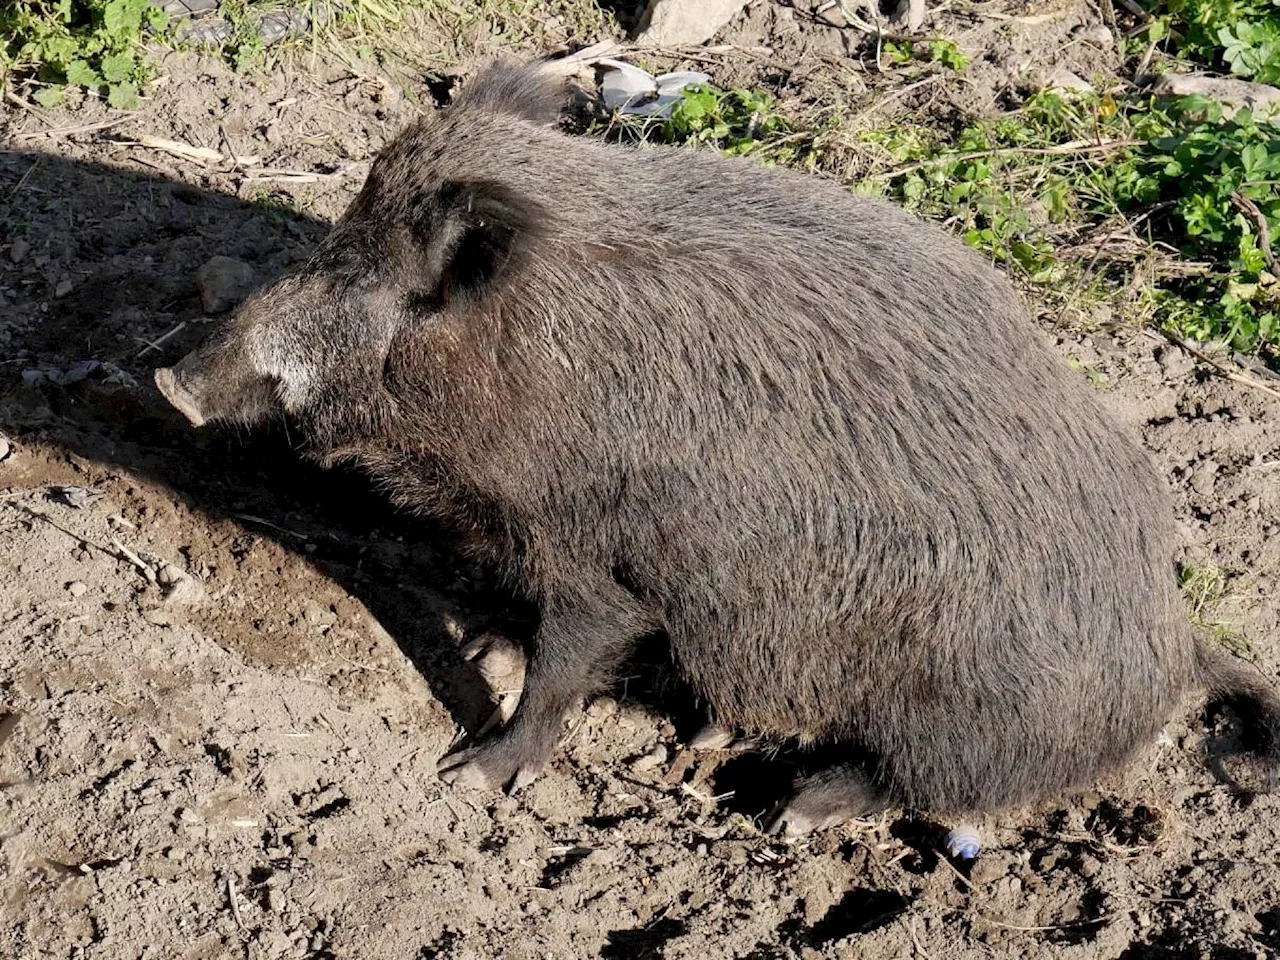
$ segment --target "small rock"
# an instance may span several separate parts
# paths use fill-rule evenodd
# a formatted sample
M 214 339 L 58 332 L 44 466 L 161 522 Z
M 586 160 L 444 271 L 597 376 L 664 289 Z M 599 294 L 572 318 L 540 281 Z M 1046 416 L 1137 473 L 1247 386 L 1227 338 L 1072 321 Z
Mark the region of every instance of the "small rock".
M 618 710 L 618 704 L 612 697 L 602 696 L 593 701 L 586 711 L 588 718 L 594 721 L 603 720 L 616 714 Z
M 1145 402 L 1143 411 L 1146 422 L 1162 422 L 1176 419 L 1178 415 L 1178 393 L 1169 387 L 1158 391 Z
M 666 47 L 700 45 L 710 39 L 746 6 L 747 0 L 651 0 L 640 20 L 637 42 L 646 45 Z
M 157 572 L 157 582 L 162 586 L 168 587 L 173 585 L 185 578 L 186 574 L 174 565 L 166 562 Z
M 228 257 L 215 256 L 203 265 L 196 273 L 196 286 L 199 291 L 204 309 L 213 314 L 225 312 L 233 308 L 256 287 L 256 274 L 250 265 Z
M 179 847 L 171 847 L 166 850 L 165 854 L 168 859 L 176 861 L 184 859 L 186 856 L 186 851 Z
M 73 581 L 68 583 L 66 588 L 72 596 L 78 598 L 82 596 L 87 592 L 88 588 L 86 584 L 80 581 Z
M 1206 75 L 1169 73 L 1161 76 L 1153 83 L 1151 89 L 1154 94 L 1161 97 L 1178 97 L 1199 96 L 1222 105 L 1224 117 L 1229 120 L 1237 109 L 1246 108 L 1251 110 L 1256 121 L 1280 115 L 1280 88 L 1270 85 Z
M 820 8 L 816 13 L 816 17 L 818 21 L 832 27 L 842 29 L 848 26 L 848 22 L 840 8 L 839 4 L 830 7 Z
M 313 600 L 309 599 L 302 603 L 302 615 L 306 622 L 312 625 L 321 625 L 332 624 L 336 618 L 332 611 Z
M 1093 44 L 1105 50 L 1111 50 L 1114 46 L 1114 39 L 1110 30 L 1105 24 L 1099 23 L 1080 25 L 1072 31 L 1073 36 Z
M 1191 473 L 1189 484 L 1198 495 L 1207 497 L 1212 494 L 1219 466 L 1216 462 L 1207 459 L 1200 461 Z
M 1195 362 L 1191 355 L 1185 351 L 1173 345 L 1167 345 L 1158 350 L 1156 359 L 1167 378 L 1180 380 L 1185 378 L 1195 371 Z
M 164 588 L 163 603 L 170 607 L 190 607 L 200 605 L 206 598 L 206 592 L 202 583 L 196 578 L 187 574 L 171 564 L 165 564 L 156 576 L 157 582 Z
M 1046 89 L 1053 90 L 1080 93 L 1094 93 L 1094 87 L 1080 76 L 1069 70 L 1059 68 L 1049 75 L 1046 84 Z
M 51 485 L 47 491 L 47 498 L 76 509 L 82 509 L 92 504 L 102 497 L 102 494 L 84 487 L 68 485 Z
M 636 772 L 643 772 L 651 770 L 666 763 L 668 759 L 668 751 L 666 745 L 658 744 L 646 754 L 634 761 L 631 765 L 632 770 Z
M 54 293 L 55 298 L 61 299 L 71 293 L 74 288 L 74 283 L 69 279 L 65 278 L 58 282 L 55 288 Z
M 152 624 L 158 626 L 171 626 L 174 622 L 172 613 L 162 609 L 157 608 L 142 612 L 143 619 Z
M 30 248 L 29 242 L 22 237 L 17 237 L 12 241 L 9 251 L 9 256 L 12 262 L 16 264 L 21 262 L 27 254 Z

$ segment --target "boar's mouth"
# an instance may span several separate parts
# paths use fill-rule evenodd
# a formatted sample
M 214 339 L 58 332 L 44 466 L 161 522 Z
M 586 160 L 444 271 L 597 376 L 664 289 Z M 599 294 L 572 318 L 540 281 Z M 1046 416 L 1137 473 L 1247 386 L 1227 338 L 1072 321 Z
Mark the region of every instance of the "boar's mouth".
M 199 407 L 194 396 L 184 387 L 174 373 L 173 368 L 160 368 L 155 371 L 154 380 L 159 390 L 170 403 L 187 418 L 193 427 L 201 427 L 207 420 Z

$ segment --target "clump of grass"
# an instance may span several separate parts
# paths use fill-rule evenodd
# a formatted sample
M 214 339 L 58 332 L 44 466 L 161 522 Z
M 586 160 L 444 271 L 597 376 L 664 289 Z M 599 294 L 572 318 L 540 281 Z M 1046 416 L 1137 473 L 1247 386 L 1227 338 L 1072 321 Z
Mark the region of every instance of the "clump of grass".
M 1212 565 L 1200 566 L 1183 566 L 1179 572 L 1179 581 L 1192 623 L 1208 633 L 1213 641 L 1219 643 L 1234 654 L 1247 659 L 1252 659 L 1253 648 L 1249 639 L 1223 617 L 1221 611 L 1230 594 L 1231 577 L 1224 569 Z
M 167 15 L 142 0 L 27 0 L 5 4 L 0 11 L 0 64 L 6 74 L 32 75 L 40 84 L 33 97 L 41 106 L 52 107 L 61 102 L 67 87 L 79 87 L 105 96 L 111 105 L 123 110 L 136 108 L 140 87 L 151 75 L 143 44 L 148 32 L 163 33 L 168 23 Z

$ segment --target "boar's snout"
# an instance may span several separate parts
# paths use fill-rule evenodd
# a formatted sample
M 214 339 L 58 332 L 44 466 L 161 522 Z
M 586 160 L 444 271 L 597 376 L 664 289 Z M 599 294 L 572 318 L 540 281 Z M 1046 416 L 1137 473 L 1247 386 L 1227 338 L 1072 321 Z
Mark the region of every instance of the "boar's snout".
M 194 427 L 202 426 L 206 419 L 199 406 L 197 399 L 184 384 L 178 367 L 160 368 L 155 371 L 154 378 L 156 385 L 167 400 L 187 418 Z
M 207 350 L 202 348 L 191 351 L 172 367 L 160 368 L 155 371 L 154 378 L 156 385 L 165 398 L 188 419 L 193 427 L 199 427 L 217 416 L 216 404 L 211 395 L 216 372 L 209 370 L 211 357 L 206 356 Z

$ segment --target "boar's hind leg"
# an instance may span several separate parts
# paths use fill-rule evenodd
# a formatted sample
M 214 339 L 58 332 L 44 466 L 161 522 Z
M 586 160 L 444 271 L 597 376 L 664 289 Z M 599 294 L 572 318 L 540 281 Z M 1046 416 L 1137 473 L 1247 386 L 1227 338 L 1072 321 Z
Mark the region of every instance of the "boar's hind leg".
M 591 598 L 555 599 L 546 604 L 524 677 L 523 693 L 508 726 L 477 745 L 448 755 L 439 762 L 438 773 L 446 782 L 489 790 L 517 790 L 534 780 L 554 750 L 563 730 L 565 714 L 584 697 L 606 686 L 618 664 L 626 657 L 636 640 L 658 626 L 630 595 L 611 582 Z
M 798 781 L 791 796 L 784 804 L 769 826 L 767 833 L 793 838 L 813 831 L 833 827 L 851 818 L 879 813 L 889 805 L 889 800 L 883 792 L 876 788 L 865 771 L 849 766 L 836 766 Z

